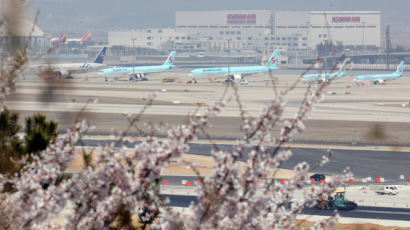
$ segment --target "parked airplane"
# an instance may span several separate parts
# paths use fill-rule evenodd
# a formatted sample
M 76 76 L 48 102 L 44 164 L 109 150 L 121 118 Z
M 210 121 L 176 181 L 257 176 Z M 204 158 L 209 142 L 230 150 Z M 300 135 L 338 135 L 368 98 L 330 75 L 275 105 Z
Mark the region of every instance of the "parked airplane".
M 373 84 L 381 84 L 385 82 L 385 81 L 397 79 L 401 77 L 403 73 L 404 63 L 402 60 L 398 66 L 396 71 L 390 74 L 385 74 L 369 75 L 365 75 L 357 76 L 354 80 L 358 85 L 359 83 L 360 82 L 373 82 Z
M 99 74 L 126 74 L 130 75 L 129 79 L 132 80 L 147 80 L 145 77 L 146 74 L 161 72 L 167 71 L 175 67 L 174 62 L 175 57 L 176 55 L 176 51 L 172 51 L 162 65 L 148 66 L 144 66 L 122 67 L 117 67 L 107 68 L 100 70 Z
M 104 58 L 106 51 L 107 47 L 103 47 L 97 55 L 93 62 L 91 63 L 63 63 L 47 64 L 31 65 L 30 68 L 38 68 L 41 72 L 47 69 L 50 69 L 57 77 L 61 78 L 71 78 L 71 74 L 74 73 L 85 72 L 96 71 L 101 68 L 105 66 L 105 64 L 103 64 Z
M 258 73 L 263 73 L 278 69 L 277 64 L 277 57 L 280 50 L 276 49 L 272 54 L 267 65 L 263 66 L 249 66 L 227 67 L 204 68 L 201 68 L 192 70 L 189 75 L 193 77 L 206 75 L 207 77 L 218 75 L 222 75 L 226 76 L 231 80 L 237 80 L 244 81 L 244 77 L 250 75 Z M 195 78 L 192 79 L 196 82 Z
M 57 38 L 52 38 L 51 40 L 51 44 L 53 47 L 58 45 L 61 44 L 65 43 L 67 39 L 67 33 L 65 33 L 61 35 Z
M 67 33 L 65 33 L 61 35 L 57 38 L 52 38 L 51 40 L 51 44 L 52 46 L 56 46 L 61 44 L 74 43 L 79 43 L 81 44 L 87 41 L 92 35 L 92 33 L 91 32 L 87 32 L 83 37 L 79 38 L 67 38 Z
M 345 59 L 343 63 L 340 66 L 338 71 L 331 73 L 312 74 L 303 75 L 301 78 L 302 81 L 312 82 L 327 83 L 329 80 L 330 79 L 334 80 L 345 76 L 346 72 L 345 70 L 345 66 L 348 61 L 348 59 Z
M 82 38 L 71 38 L 67 39 L 67 43 L 81 43 L 81 44 L 87 41 L 92 35 L 92 33 L 91 32 L 87 32 Z

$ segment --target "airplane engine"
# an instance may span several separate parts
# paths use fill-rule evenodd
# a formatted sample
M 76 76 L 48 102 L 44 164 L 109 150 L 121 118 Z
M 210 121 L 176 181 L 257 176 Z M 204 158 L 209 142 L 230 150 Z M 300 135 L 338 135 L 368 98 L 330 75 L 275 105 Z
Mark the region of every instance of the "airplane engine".
M 322 78 L 318 80 L 319 84 L 327 84 L 328 82 L 328 80 L 324 78 Z
M 138 79 L 141 81 L 148 81 L 147 77 L 146 79 L 146 74 L 142 73 L 140 74 L 139 75 L 140 78 Z
M 137 73 L 133 74 L 128 74 L 129 80 L 134 81 L 147 81 L 148 79 L 146 78 L 144 73 Z
M 384 80 L 380 79 L 381 80 L 377 80 L 373 83 L 376 85 L 383 84 L 384 82 Z
M 234 75 L 228 75 L 228 79 L 233 80 L 239 80 L 243 79 L 243 76 L 239 75 L 240 74 L 236 74 Z
M 56 77 L 61 78 L 70 78 L 70 74 L 69 72 L 65 70 L 60 70 L 62 71 L 54 71 L 54 72 L 56 76 Z
M 70 73 L 68 71 L 64 70 L 60 71 L 56 71 L 49 68 L 45 69 L 39 69 L 40 71 L 40 76 L 46 79 L 49 79 L 57 77 L 58 78 L 68 78 L 70 77 Z

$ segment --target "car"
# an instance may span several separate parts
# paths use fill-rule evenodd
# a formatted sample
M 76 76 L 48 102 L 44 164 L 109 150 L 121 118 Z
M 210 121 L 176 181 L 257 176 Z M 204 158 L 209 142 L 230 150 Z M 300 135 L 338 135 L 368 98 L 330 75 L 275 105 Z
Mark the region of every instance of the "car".
M 310 176 L 310 179 L 315 179 L 313 180 L 318 181 L 325 180 L 326 176 L 325 178 L 325 175 L 321 174 L 313 174 L 314 175 Z

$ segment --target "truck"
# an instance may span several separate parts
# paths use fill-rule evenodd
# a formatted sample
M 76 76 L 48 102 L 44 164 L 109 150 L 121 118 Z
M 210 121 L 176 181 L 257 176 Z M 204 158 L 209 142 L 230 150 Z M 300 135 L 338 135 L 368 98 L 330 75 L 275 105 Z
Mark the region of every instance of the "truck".
M 353 210 L 357 208 L 357 204 L 353 201 L 349 201 L 345 196 L 346 191 L 344 190 L 335 190 L 332 194 L 326 197 L 321 197 L 317 199 L 317 203 L 316 208 L 320 210 L 327 210 L 331 209 L 344 210 Z

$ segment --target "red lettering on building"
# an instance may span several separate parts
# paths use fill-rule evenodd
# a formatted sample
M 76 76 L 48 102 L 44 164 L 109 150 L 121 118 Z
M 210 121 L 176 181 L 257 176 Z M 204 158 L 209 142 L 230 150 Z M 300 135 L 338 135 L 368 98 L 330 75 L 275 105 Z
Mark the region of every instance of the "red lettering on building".
M 228 14 L 227 17 L 227 24 L 243 25 L 245 24 L 252 25 L 256 24 L 256 14 Z
M 332 17 L 332 22 L 335 23 L 348 23 L 350 22 L 357 23 L 361 22 L 361 20 L 360 16 L 351 17 L 349 16 L 342 17 L 340 16 L 334 16 L 336 17 Z

